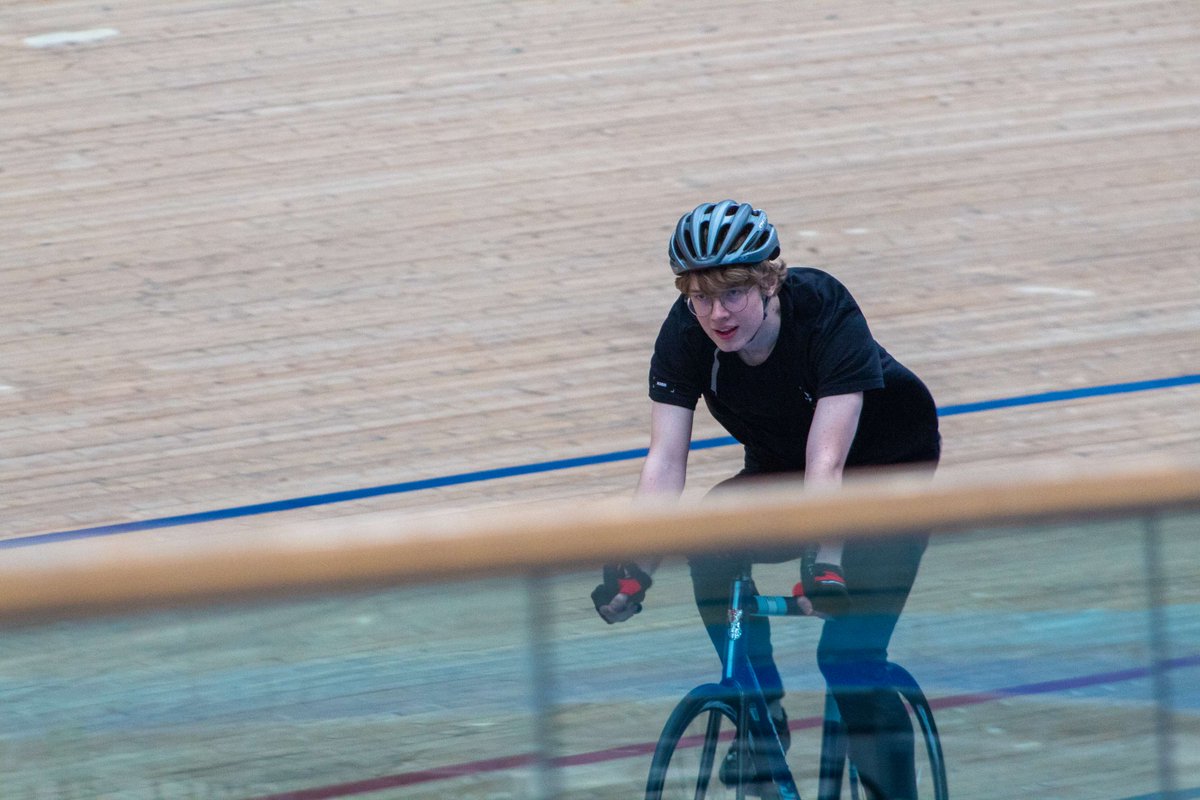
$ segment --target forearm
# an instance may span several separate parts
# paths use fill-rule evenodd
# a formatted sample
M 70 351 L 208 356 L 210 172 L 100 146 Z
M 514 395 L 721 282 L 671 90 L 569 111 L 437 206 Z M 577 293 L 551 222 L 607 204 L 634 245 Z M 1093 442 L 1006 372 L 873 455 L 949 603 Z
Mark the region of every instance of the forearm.
M 805 490 L 809 492 L 821 492 L 834 490 L 841 486 L 845 461 L 840 448 L 824 446 L 825 443 L 810 441 L 807 464 L 804 479 Z M 815 560 L 820 563 L 826 563 L 840 566 L 845 542 L 840 539 L 824 539 L 819 545 Z
M 668 499 L 677 498 L 683 491 L 686 479 L 686 466 L 664 464 L 649 456 L 642 469 L 635 493 L 635 498 L 642 499 L 664 498 Z M 636 565 L 649 574 L 653 574 L 662 560 L 662 557 L 642 557 L 637 560 Z
M 835 490 L 841 486 L 849 451 L 856 431 L 862 403 L 861 394 L 826 397 L 819 402 L 806 448 L 805 491 L 823 492 Z M 844 543 L 840 538 L 821 542 L 816 557 L 817 562 L 841 566 Z
M 635 495 L 638 498 L 655 497 L 676 498 L 682 493 L 686 480 L 686 462 L 681 464 L 658 458 L 651 454 L 647 458 L 641 471 Z
M 644 500 L 662 499 L 671 500 L 679 497 L 685 486 L 692 427 L 693 409 L 653 402 L 651 410 L 651 429 L 650 446 L 641 470 L 635 494 L 636 498 Z M 637 565 L 648 573 L 652 573 L 661 559 L 642 558 Z
M 693 410 L 657 403 L 652 406 L 650 445 L 642 467 L 636 492 L 636 497 L 657 497 L 676 498 L 682 493 L 685 483 L 691 437 Z

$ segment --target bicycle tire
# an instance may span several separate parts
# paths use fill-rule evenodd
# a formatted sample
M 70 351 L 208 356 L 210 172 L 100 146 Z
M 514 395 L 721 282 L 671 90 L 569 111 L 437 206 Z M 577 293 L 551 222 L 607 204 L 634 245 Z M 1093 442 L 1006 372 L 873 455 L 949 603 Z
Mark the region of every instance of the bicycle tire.
M 909 707 L 910 713 L 917 721 L 925 747 L 930 773 L 930 781 L 934 790 L 933 800 L 948 800 L 949 794 L 943 749 L 932 709 L 924 693 L 912 675 L 904 668 L 894 663 L 889 665 L 892 683 Z
M 734 746 L 747 746 L 735 739 L 739 712 L 739 700 L 735 692 L 720 684 L 704 684 L 689 692 L 671 713 L 658 740 L 652 760 L 645 796 L 646 800 L 722 800 L 738 797 L 737 787 L 726 787 L 720 780 L 718 773 L 723 755 L 722 744 L 727 742 Z M 756 784 L 755 794 L 766 800 L 779 797 L 773 784 Z
M 918 800 L 948 800 L 949 796 L 944 756 L 935 720 L 930 704 L 916 681 L 908 671 L 896 664 L 889 664 L 892 685 L 904 701 L 911 719 L 915 720 L 914 731 L 919 731 L 924 747 L 926 768 L 919 761 L 917 766 L 919 790 Z M 845 733 L 840 721 L 832 724 L 827 721 L 822 743 L 822 755 L 819 800 L 835 800 L 840 797 L 843 775 L 849 779 L 849 797 L 853 800 L 862 800 L 862 790 L 854 764 L 845 758 Z M 921 792 L 920 787 L 927 787 Z

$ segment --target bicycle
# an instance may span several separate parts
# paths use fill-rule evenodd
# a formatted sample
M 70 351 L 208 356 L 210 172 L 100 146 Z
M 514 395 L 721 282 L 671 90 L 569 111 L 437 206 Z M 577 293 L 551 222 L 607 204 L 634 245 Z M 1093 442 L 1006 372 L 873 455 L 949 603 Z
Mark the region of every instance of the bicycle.
M 761 689 L 751 667 L 741 625 L 745 616 L 803 616 L 796 597 L 758 595 L 748 574 L 741 574 L 732 584 L 723 673 L 720 684 L 703 684 L 690 691 L 670 714 L 653 754 L 645 800 L 673 800 L 686 797 L 692 800 L 760 795 L 765 800 L 799 800 L 799 793 Z M 948 793 L 943 754 L 930 705 L 914 678 L 903 668 L 889 661 L 890 680 L 919 727 L 928 763 L 917 769 L 919 800 L 947 800 Z M 827 689 L 818 777 L 818 800 L 837 800 L 841 795 L 848 763 L 850 798 L 860 800 L 862 790 L 854 763 L 848 762 L 846 733 L 831 692 Z M 729 740 L 740 762 L 766 766 L 764 770 L 739 770 L 732 786 L 726 786 L 719 778 L 718 744 Z M 755 780 L 767 774 L 771 781 Z M 690 758 L 698 748 L 698 760 Z

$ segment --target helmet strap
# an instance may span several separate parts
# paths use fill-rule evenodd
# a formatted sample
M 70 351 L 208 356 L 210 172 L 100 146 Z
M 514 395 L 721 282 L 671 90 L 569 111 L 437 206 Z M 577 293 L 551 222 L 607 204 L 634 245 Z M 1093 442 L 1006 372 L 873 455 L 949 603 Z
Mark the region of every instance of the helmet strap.
M 770 295 L 764 293 L 763 300 L 763 314 L 762 321 L 766 321 L 768 314 L 768 307 L 770 299 Z M 760 326 L 747 342 L 745 346 L 752 344 L 762 330 L 761 323 Z

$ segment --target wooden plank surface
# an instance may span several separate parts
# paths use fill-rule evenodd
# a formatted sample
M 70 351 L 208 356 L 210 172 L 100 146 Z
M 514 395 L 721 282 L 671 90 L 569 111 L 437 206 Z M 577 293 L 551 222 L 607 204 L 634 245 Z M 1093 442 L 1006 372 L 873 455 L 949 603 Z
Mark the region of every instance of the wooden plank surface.
M 1189 0 L 924 2 L 11 0 L 0 7 L 0 538 L 18 538 L 645 447 L 645 373 L 653 336 L 674 294 L 662 253 L 673 222 L 699 201 L 730 196 L 767 208 L 791 263 L 826 267 L 850 286 L 886 348 L 917 370 L 944 406 L 1200 373 L 1200 7 Z M 6 753 L 5 774 L 49 752 L 63 755 L 61 772 L 34 773 L 13 796 L 94 797 L 116 764 L 129 797 L 241 796 L 225 779 L 268 765 L 273 786 L 296 789 L 456 762 L 455 743 L 477 745 L 481 758 L 524 752 L 528 728 L 499 708 L 373 718 L 364 727 L 325 728 L 299 716 L 307 697 L 361 724 L 354 658 L 268 648 L 255 657 L 299 675 L 298 690 L 258 716 L 198 724 L 161 753 L 189 754 L 185 766 L 118 743 L 165 744 L 153 712 L 98 723 L 112 738 L 82 736 L 73 721 L 129 700 L 119 682 L 143 675 L 130 659 L 178 670 L 161 702 L 174 709 L 236 700 L 239 676 L 208 684 L 207 666 L 189 667 L 209 647 L 247 653 L 229 638 L 275 628 L 293 646 L 320 614 L 262 608 L 262 616 L 210 628 L 194 617 L 139 639 L 139 622 L 81 631 L 51 627 L 25 641 L 8 636 L 10 697 L 51 689 L 80 705 Z M 1005 776 L 1035 763 L 1016 795 L 1122 798 L 1146 791 L 1145 698 L 1015 700 L 945 712 L 960 741 L 953 760 L 961 796 L 994 797 Z M 1200 462 L 1197 384 L 946 416 L 943 478 L 1121 465 L 1145 456 Z M 636 478 L 636 459 L 130 534 L 121 538 L 166 547 L 205 538 L 250 539 L 264 526 L 332 522 L 360 514 L 452 515 L 515 505 L 627 497 Z M 939 578 L 970 575 L 970 591 L 1002 595 L 1011 576 L 981 569 L 1024 550 L 931 552 L 914 604 L 929 603 L 930 630 L 989 631 L 1013 621 L 973 608 L 957 617 L 958 596 L 935 595 Z M 606 721 L 570 706 L 601 748 L 616 723 L 654 728 L 675 688 Z M 459 778 L 460 796 L 527 796 L 528 769 Z M 733 447 L 697 452 L 690 492 L 698 493 L 738 467 Z M 662 624 L 692 631 L 684 575 L 664 578 Z M 1137 731 L 1136 741 L 1088 733 L 1067 764 L 1048 765 L 1035 754 L 1079 731 Z M 632 632 L 602 641 L 631 674 L 656 674 Z M 416 659 L 374 627 L 347 652 Z M 571 774 L 578 797 L 603 797 L 612 762 Z M 579 627 L 571 669 L 597 658 L 594 628 Z M 1121 576 L 1103 549 L 1063 569 Z M 58 667 L 86 662 L 111 666 L 112 682 L 86 680 Z M 78 45 L 41 46 L 47 33 L 113 31 Z M 391 764 L 364 744 L 412 731 Z M 475 629 L 451 634 L 483 653 L 511 652 Z M 564 626 L 594 624 L 590 608 L 572 607 Z M 563 579 L 577 598 L 590 576 Z
M 0 221 L 6 244 L 3 274 L 4 533 L 7 537 L 198 511 L 644 446 L 648 349 L 673 292 L 662 253 L 675 217 L 705 197 L 736 196 L 766 207 L 781 229 L 785 258 L 830 269 L 852 287 L 884 345 L 928 380 L 942 405 L 1197 372 L 1200 314 L 1196 7 L 1178 2 L 900 4 L 594 4 L 532 0 L 513 4 L 177 3 L 7 3 L 0 17 L 7 38 Z M 1115 457 L 1150 450 L 1196 456 L 1195 389 L 947 420 L 947 467 Z M 466 507 L 628 491 L 637 465 L 624 464 L 612 480 L 555 472 L 511 490 L 505 482 L 385 499 L 372 508 Z M 104 27 L 120 33 L 96 43 L 33 49 L 25 37 Z M 737 461 L 728 450 L 713 478 Z M 333 506 L 303 516 L 341 515 Z

